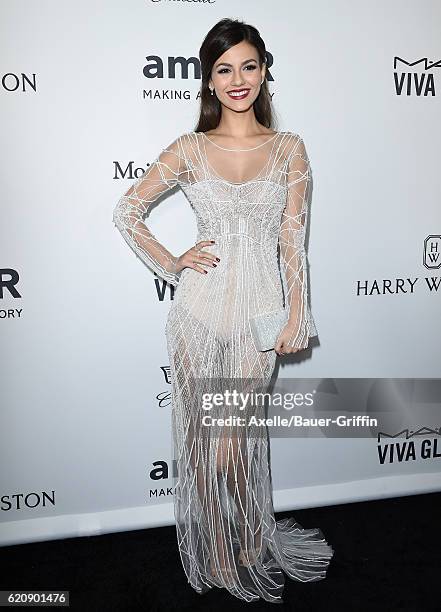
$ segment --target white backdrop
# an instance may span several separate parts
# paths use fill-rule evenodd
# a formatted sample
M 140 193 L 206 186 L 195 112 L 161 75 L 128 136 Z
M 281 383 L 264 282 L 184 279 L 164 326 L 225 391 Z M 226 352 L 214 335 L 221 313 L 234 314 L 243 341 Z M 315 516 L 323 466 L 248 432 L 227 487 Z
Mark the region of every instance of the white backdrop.
M 279 129 L 300 133 L 308 149 L 314 180 L 308 249 L 311 305 L 321 342 L 298 363 L 279 363 L 279 377 L 330 378 L 440 377 L 440 290 L 441 178 L 439 167 L 441 66 L 439 36 L 440 2 L 314 0 L 309 3 L 279 0 L 275 14 L 268 3 L 253 0 L 196 2 L 90 0 L 33 2 L 1 0 L 1 68 L 2 200 L 0 325 L 2 366 L 1 419 L 0 544 L 96 533 L 174 523 L 171 484 L 170 386 L 164 329 L 173 291 L 135 256 L 112 223 L 113 207 L 135 177 L 129 165 L 141 172 L 169 142 L 196 126 L 200 78 L 190 62 L 187 75 L 178 64 L 175 75 L 168 71 L 169 57 L 196 58 L 205 33 L 224 16 L 242 19 L 258 27 L 272 58 L 270 84 Z M 441 489 L 440 456 L 379 464 L 376 439 L 272 439 L 271 454 L 275 509 L 282 510 Z M 193 212 L 179 191 L 160 203 L 148 218 L 149 227 L 175 255 L 193 245 L 197 230 Z M 155 61 L 164 63 L 164 74 L 145 72 Z M 425 267 L 424 249 L 433 255 Z

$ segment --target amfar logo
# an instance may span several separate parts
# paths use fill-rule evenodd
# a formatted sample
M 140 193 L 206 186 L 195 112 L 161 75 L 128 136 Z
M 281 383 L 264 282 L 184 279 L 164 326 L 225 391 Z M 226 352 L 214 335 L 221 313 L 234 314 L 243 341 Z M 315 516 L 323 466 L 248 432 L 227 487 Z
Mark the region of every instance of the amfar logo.
M 394 79 L 396 94 L 401 95 L 404 93 L 409 96 L 413 94 L 426 96 L 428 95 L 435 96 L 435 88 L 434 75 L 432 69 L 441 67 L 441 59 L 433 63 L 426 58 L 422 58 L 412 62 L 409 62 L 395 55 L 394 60 Z M 398 64 L 405 66 L 405 68 L 401 68 L 402 72 L 398 72 Z M 407 68 L 417 66 L 414 71 L 409 71 Z
M 164 61 L 161 57 L 154 55 L 145 57 L 148 63 L 144 66 L 143 71 L 144 76 L 149 79 L 161 79 L 165 78 L 174 79 L 178 78 L 183 80 L 187 80 L 191 78 L 196 79 L 201 79 L 201 72 L 200 61 L 198 57 L 192 57 L 186 58 L 181 56 L 174 57 L 170 56 Z M 273 57 L 268 51 L 266 52 L 267 64 L 266 78 L 271 81 L 274 80 L 269 70 L 273 64 Z M 180 74 L 177 77 L 177 68 Z M 190 78 L 190 65 L 192 74 Z
M 153 463 L 154 469 L 151 470 L 149 474 L 150 479 L 156 482 L 162 480 L 167 480 L 170 478 L 169 471 L 169 466 L 167 462 L 159 460 L 154 462 Z M 164 497 L 172 496 L 174 493 L 173 488 L 169 486 L 149 488 L 149 498 L 154 498 L 158 499 Z M 176 462 L 174 461 L 172 462 L 173 470 L 172 476 L 176 476 L 177 473 L 176 468 Z
M 17 288 L 20 278 L 16 269 L 5 268 L 0 270 L 0 299 L 4 299 L 6 296 L 14 298 L 20 298 L 22 297 Z M 0 309 L 0 319 L 7 319 L 20 318 L 23 311 L 23 308 L 11 308 L 5 307 Z
M 371 280 L 357 281 L 356 296 L 363 295 L 368 296 L 375 295 L 414 294 L 419 282 L 419 284 L 423 283 L 430 293 L 437 293 L 441 286 L 441 276 L 427 276 L 422 279 L 418 277 L 410 278 L 395 278 L 376 280 L 378 279 Z M 441 240 L 441 235 L 430 235 L 424 240 L 423 259 L 423 263 L 426 268 L 431 269 L 437 269 L 441 268 L 440 250 Z
M 395 434 L 379 433 L 377 438 L 378 444 L 377 448 L 379 461 L 381 465 L 387 463 L 391 464 L 412 461 L 419 459 L 430 459 L 441 458 L 441 445 L 440 441 L 441 431 L 441 427 L 436 428 L 422 427 L 415 431 L 405 429 Z M 402 438 L 406 438 L 404 442 L 390 442 L 396 438 Z M 436 436 L 432 440 L 431 435 Z

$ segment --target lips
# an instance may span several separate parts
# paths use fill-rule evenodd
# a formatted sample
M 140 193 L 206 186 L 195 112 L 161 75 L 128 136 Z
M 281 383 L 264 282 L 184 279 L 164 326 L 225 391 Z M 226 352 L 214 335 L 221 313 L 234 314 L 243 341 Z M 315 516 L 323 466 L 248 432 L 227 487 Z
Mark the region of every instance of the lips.
M 231 99 L 237 100 L 241 100 L 245 98 L 248 94 L 250 90 L 251 89 L 242 89 L 240 90 L 232 90 L 228 92 L 227 93 Z

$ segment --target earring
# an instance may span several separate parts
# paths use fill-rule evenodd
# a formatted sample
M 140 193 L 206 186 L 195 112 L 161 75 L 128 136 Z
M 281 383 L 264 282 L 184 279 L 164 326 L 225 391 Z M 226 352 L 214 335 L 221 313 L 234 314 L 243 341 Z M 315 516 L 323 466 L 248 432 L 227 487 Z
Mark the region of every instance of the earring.
M 261 86 L 262 85 L 264 81 L 264 77 L 261 82 Z
M 212 89 L 210 88 L 211 95 L 214 95 L 214 89 Z

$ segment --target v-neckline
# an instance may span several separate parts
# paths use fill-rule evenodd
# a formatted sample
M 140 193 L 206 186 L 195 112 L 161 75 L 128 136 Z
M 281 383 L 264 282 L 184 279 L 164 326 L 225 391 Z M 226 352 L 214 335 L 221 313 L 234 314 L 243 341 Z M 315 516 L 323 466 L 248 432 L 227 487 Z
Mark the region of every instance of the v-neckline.
M 259 178 L 267 166 L 271 158 L 272 148 L 265 163 L 256 176 L 246 181 L 236 182 L 230 181 L 226 179 L 220 175 L 209 161 L 208 156 L 206 152 L 205 143 L 203 153 L 205 160 L 207 164 L 210 168 L 212 172 L 216 175 L 217 179 L 227 184 L 234 186 L 240 186 L 247 185 L 251 183 L 256 182 L 263 180 L 264 179 Z M 259 147 L 264 145 L 271 141 L 275 141 L 277 136 L 279 136 L 282 132 L 277 132 L 272 137 L 263 143 Z M 206 136 L 204 132 L 194 132 L 195 135 L 201 135 L 215 146 L 218 146 Z M 201 149 L 200 145 L 199 147 L 200 151 Z

